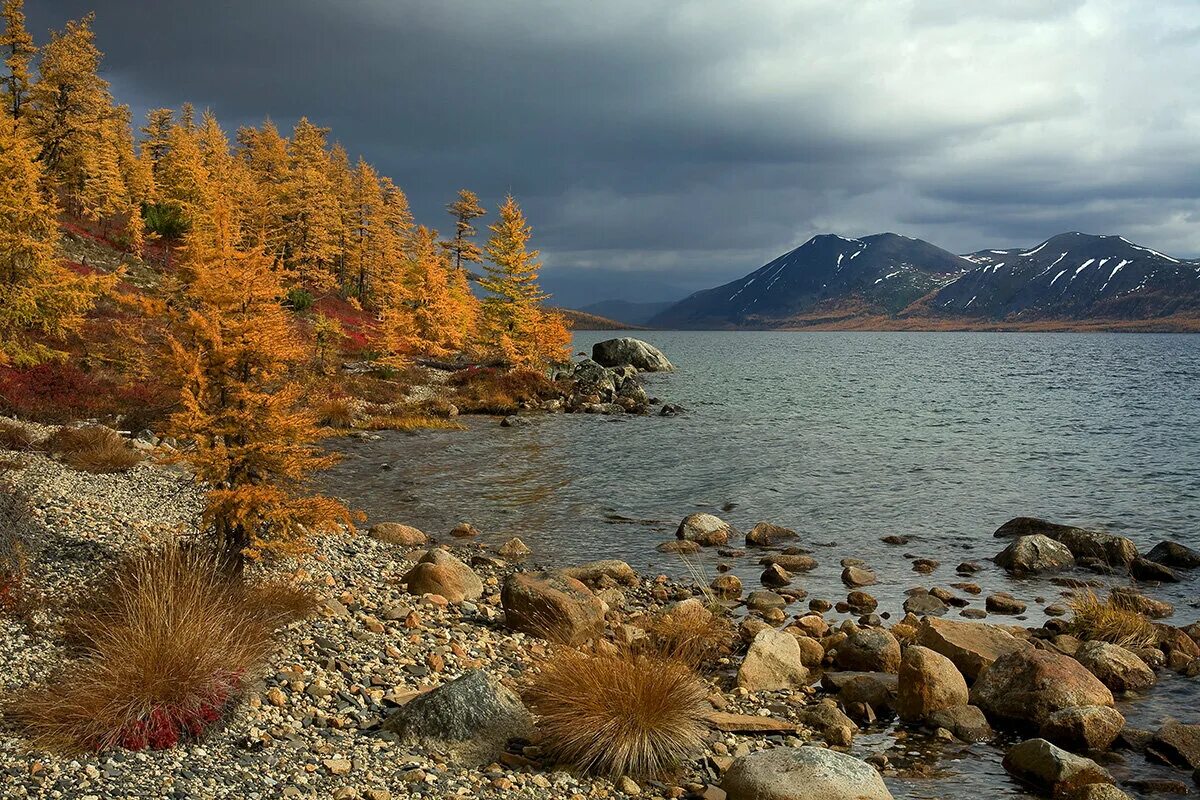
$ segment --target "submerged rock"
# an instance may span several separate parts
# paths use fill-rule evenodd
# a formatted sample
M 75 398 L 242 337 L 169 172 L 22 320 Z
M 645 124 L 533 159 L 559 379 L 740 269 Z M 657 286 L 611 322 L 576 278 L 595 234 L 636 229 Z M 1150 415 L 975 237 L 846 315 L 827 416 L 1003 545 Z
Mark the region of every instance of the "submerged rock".
M 1046 790 L 1057 796 L 1063 796 L 1088 784 L 1112 783 L 1112 777 L 1099 765 L 1090 759 L 1074 755 L 1052 744 L 1044 739 L 1038 738 L 1023 742 L 1010 749 L 1003 761 L 1004 768 L 1011 774 L 1024 781 Z
M 596 363 L 608 367 L 631 366 L 639 370 L 649 372 L 674 370 L 673 365 L 661 351 L 648 343 L 632 337 L 621 337 L 600 342 L 593 345 L 592 358 Z
M 875 768 L 856 758 L 823 748 L 813 747 L 777 747 L 743 756 L 734 761 L 723 777 L 721 785 L 730 800 L 892 800 L 892 796 Z
M 794 530 L 766 522 L 757 522 L 746 535 L 746 543 L 750 545 L 763 546 L 771 546 L 786 540 L 798 538 L 799 534 Z
M 472 766 L 489 763 L 504 754 L 506 742 L 514 738 L 527 738 L 532 733 L 532 718 L 516 695 L 482 670 L 473 670 L 453 681 L 415 698 L 395 711 L 384 722 L 381 728 L 396 734 L 402 743 L 416 745 L 446 754 L 454 762 Z

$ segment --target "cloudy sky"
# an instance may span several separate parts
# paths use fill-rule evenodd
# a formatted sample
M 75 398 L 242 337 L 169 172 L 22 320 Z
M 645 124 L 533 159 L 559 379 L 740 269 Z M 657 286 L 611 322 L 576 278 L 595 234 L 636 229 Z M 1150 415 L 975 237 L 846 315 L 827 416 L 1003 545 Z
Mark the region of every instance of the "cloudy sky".
M 889 229 L 960 251 L 1033 244 L 1064 230 L 1118 234 L 1175 255 L 1200 256 L 1200 4 L 1192 0 L 746 0 L 557 0 L 155 0 L 28 0 L 30 24 L 36 35 L 94 8 L 107 79 L 136 111 L 188 101 L 213 108 L 229 129 L 270 116 L 284 126 L 305 114 L 398 180 L 424 222 L 446 227 L 441 208 L 461 185 L 473 188 L 490 203 L 511 190 L 530 216 L 547 265 L 545 277 L 566 305 L 614 297 L 662 300 L 742 275 L 819 232 L 856 236 Z

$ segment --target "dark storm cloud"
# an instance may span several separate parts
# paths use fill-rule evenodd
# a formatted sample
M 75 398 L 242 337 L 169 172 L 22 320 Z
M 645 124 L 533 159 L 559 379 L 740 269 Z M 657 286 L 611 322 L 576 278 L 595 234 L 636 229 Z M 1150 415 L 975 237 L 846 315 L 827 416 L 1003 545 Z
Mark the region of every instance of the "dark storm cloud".
M 380 166 L 406 189 L 422 219 L 442 226 L 441 206 L 459 186 L 472 186 L 491 202 L 511 190 L 531 214 L 551 284 L 572 275 L 599 284 L 615 271 L 648 273 L 661 291 L 690 290 L 743 273 L 819 231 L 860 235 L 890 228 L 959 250 L 1032 243 L 1068 228 L 1119 233 L 1183 256 L 1199 253 L 1200 119 L 1190 110 L 1200 67 L 1200 14 L 1189 0 L 1148 4 L 1134 0 L 1018 0 L 981 4 L 934 0 L 795 0 L 567 3 L 532 0 L 435 2 L 270 0 L 233 2 L 28 0 L 31 25 L 42 30 L 94 8 L 108 75 L 118 96 L 138 109 L 189 101 L 213 108 L 229 128 L 271 117 L 286 127 L 302 114 L 333 129 L 334 137 Z

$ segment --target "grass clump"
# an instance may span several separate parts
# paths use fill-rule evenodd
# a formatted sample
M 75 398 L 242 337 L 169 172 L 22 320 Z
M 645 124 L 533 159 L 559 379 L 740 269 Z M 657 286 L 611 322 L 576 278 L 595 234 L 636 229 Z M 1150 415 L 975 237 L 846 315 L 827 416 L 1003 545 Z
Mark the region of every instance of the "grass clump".
M 561 394 L 560 388 L 545 375 L 537 371 L 519 369 L 507 371 L 494 368 L 470 368 L 453 373 L 446 382 L 453 392 L 449 398 L 464 413 L 509 414 L 516 412 L 524 404 L 556 398 Z
M 357 426 L 364 430 L 374 431 L 387 430 L 408 431 L 429 429 L 464 430 L 465 426 L 451 419 L 417 414 L 383 414 L 371 416 Z
M 645 638 L 634 642 L 642 652 L 667 660 L 680 662 L 693 669 L 706 673 L 719 667 L 722 659 L 732 655 L 732 643 L 737 642 L 737 632 L 726 613 L 710 611 L 697 602 L 694 607 L 686 608 L 681 605 L 670 611 L 655 615 L 639 624 L 646 633 Z
M 38 439 L 25 427 L 17 423 L 6 420 L 0 420 L 0 449 L 22 452 L 28 452 L 36 449 L 38 445 Z
M 1069 604 L 1074 612 L 1070 631 L 1080 639 L 1103 641 L 1129 648 L 1152 647 L 1157 645 L 1159 637 L 1151 621 L 1139 612 L 1123 607 L 1111 596 L 1106 600 L 1102 600 L 1094 593 L 1089 591 L 1070 599 Z
M 70 639 L 78 644 L 78 656 L 45 685 L 21 692 L 5 709 L 38 746 L 62 752 L 104 751 L 118 746 L 131 749 L 166 748 L 202 736 L 233 702 L 245 684 L 264 668 L 271 650 L 273 631 L 307 607 L 295 590 L 251 584 L 223 572 L 212 554 L 173 543 L 132 558 L 99 584 L 70 620 Z
M 587 773 L 608 776 L 663 776 L 700 750 L 705 732 L 706 688 L 690 667 L 680 661 L 637 654 L 627 650 L 603 653 L 571 648 L 555 649 L 532 679 L 525 698 L 539 719 L 543 747 L 560 762 L 572 764 Z
M 127 471 L 143 460 L 143 454 L 132 447 L 117 432 L 103 426 L 61 427 L 46 439 L 46 450 L 58 456 L 73 469 L 93 473 L 113 473 Z
M 353 428 L 356 416 L 353 404 L 347 398 L 330 398 L 318 404 L 315 410 L 318 418 L 319 424 L 325 427 L 343 430 Z

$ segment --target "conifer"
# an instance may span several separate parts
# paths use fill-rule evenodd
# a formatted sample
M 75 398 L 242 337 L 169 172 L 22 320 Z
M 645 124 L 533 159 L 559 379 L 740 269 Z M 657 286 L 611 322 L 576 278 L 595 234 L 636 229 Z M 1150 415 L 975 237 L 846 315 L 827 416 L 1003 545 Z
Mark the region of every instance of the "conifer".
M 0 13 L 4 23 L 4 32 L 0 36 L 0 51 L 3 55 L 7 73 L 4 77 L 0 96 L 7 111 L 14 119 L 20 119 L 29 95 L 31 76 L 31 64 L 37 51 L 32 37 L 25 27 L 24 0 L 4 0 Z
M 472 240 L 477 232 L 471 223 L 475 219 L 486 215 L 486 209 L 480 204 L 478 196 L 469 190 L 460 188 L 457 200 L 446 206 L 446 210 L 455 220 L 455 234 L 453 238 L 442 243 L 442 247 L 449 253 L 454 267 L 462 271 L 468 263 L 482 263 L 482 250 Z

